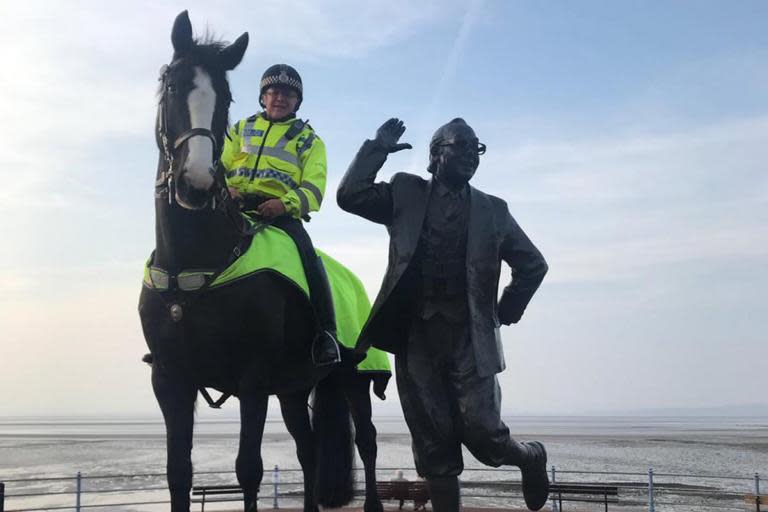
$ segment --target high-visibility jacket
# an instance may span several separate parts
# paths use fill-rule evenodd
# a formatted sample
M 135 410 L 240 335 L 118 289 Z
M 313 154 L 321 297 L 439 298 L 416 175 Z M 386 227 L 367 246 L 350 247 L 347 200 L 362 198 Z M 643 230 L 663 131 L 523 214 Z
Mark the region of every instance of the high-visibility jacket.
M 310 212 L 319 210 L 325 191 L 327 171 L 326 150 L 323 142 L 306 122 L 296 118 L 275 122 L 269 120 L 261 113 L 240 121 L 231 127 L 222 152 L 221 161 L 226 171 L 227 186 L 235 187 L 242 195 L 252 194 L 280 199 L 285 206 L 287 213 L 296 218 L 301 218 Z

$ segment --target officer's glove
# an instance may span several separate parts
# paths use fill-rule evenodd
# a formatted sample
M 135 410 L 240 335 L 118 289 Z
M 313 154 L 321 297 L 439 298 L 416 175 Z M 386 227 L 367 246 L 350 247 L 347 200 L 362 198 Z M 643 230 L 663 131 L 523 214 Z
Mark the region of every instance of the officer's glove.
M 379 399 L 384 400 L 386 399 L 385 392 L 390 376 L 389 374 L 376 374 L 372 376 L 373 384 L 373 392 Z
M 403 122 L 396 118 L 391 118 L 380 126 L 376 133 L 375 142 L 388 153 L 393 153 L 405 149 L 413 149 L 409 143 L 398 143 L 398 141 L 406 129 Z

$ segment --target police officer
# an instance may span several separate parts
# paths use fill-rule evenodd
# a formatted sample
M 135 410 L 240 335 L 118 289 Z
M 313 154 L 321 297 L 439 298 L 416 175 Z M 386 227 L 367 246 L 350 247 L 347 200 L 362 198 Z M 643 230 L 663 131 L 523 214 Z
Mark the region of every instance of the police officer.
M 332 364 L 340 360 L 331 295 L 324 269 L 302 222 L 310 212 L 319 210 L 325 192 L 327 168 L 325 145 L 308 123 L 295 116 L 303 98 L 303 84 L 300 76 L 294 68 L 285 64 L 275 64 L 265 71 L 260 82 L 260 104 L 264 110 L 235 124 L 230 130 L 223 149 L 221 161 L 226 170 L 226 179 L 231 195 L 242 201 L 244 210 L 254 211 L 288 234 L 296 244 L 306 274 L 312 304 L 318 323 L 318 333 L 312 344 L 312 356 L 317 366 Z

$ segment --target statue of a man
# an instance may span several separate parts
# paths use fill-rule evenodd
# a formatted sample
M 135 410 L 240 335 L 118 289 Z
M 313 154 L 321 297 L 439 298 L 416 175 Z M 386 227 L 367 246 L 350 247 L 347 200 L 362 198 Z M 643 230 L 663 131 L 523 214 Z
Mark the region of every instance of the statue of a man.
M 546 452 L 541 442 L 515 442 L 500 416 L 500 390 L 496 375 L 505 368 L 498 325 L 518 322 L 548 269 L 544 258 L 509 213 L 506 202 L 468 185 L 486 148 L 463 119 L 457 118 L 438 129 L 431 140 L 429 172 L 433 175 L 430 181 L 409 173 L 397 173 L 389 183 L 374 181 L 388 154 L 412 147 L 398 142 L 405 130 L 402 120 L 390 119 L 378 129 L 375 139 L 365 141 L 340 184 L 337 197 L 340 208 L 386 226 L 390 235 L 389 266 L 370 316 L 358 341 L 358 351 L 372 345 L 395 354 L 397 385 L 404 416 L 412 436 L 416 469 L 427 481 L 435 512 L 458 512 L 461 508 L 458 476 L 463 471 L 462 444 L 480 461 L 490 466 L 513 465 L 521 469 L 525 501 L 530 510 L 538 510 L 547 502 L 549 485 L 546 468 Z M 511 267 L 513 278 L 497 305 L 497 290 L 502 259 Z

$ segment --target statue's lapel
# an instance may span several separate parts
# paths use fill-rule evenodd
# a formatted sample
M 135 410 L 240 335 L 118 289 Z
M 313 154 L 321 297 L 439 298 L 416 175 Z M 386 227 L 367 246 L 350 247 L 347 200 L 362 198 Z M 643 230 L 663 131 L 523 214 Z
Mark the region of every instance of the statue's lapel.
M 409 228 L 406 234 L 407 238 L 403 246 L 406 250 L 404 252 L 409 260 L 416 249 L 422 229 L 425 218 L 426 211 L 431 194 L 432 186 L 432 181 L 430 178 L 413 202 L 409 205 L 411 209 L 408 215 L 409 219 Z
M 492 215 L 490 213 L 490 205 L 487 196 L 470 185 L 470 212 L 468 225 L 467 242 L 467 250 L 466 261 L 468 266 L 477 265 L 484 257 L 487 252 L 493 248 L 488 243 L 493 241 L 492 233 L 494 233 L 495 228 Z

